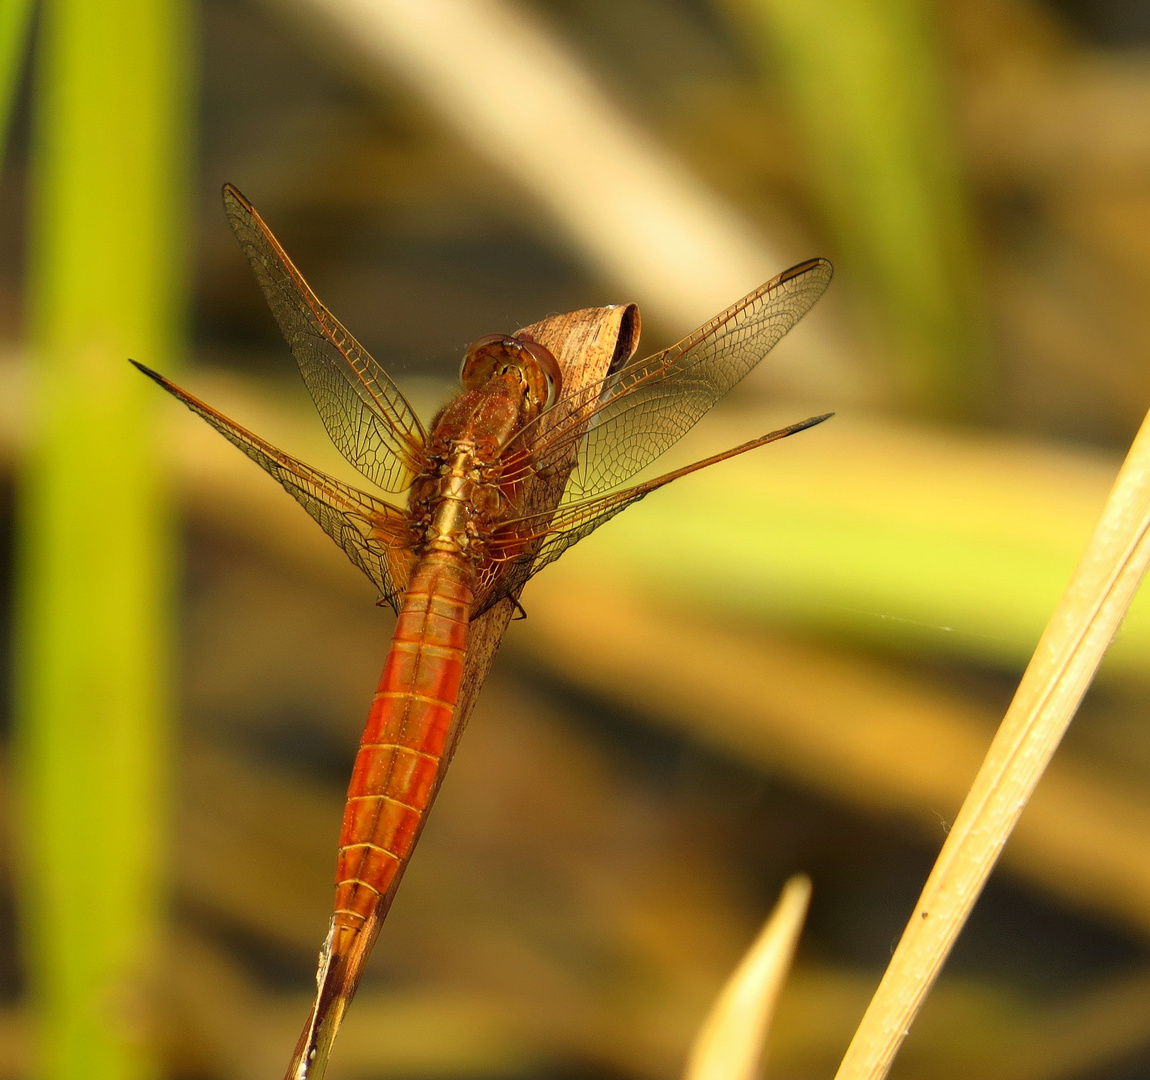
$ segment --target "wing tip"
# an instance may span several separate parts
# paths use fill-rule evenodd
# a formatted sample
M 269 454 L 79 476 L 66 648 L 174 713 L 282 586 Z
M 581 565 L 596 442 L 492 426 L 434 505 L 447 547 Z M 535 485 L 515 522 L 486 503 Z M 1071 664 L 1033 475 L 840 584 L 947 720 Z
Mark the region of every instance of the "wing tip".
M 246 212 L 250 213 L 254 213 L 254 207 L 246 197 L 230 182 L 227 182 L 222 185 L 221 196 L 226 208 L 230 208 L 233 204 L 237 205 Z
M 817 415 L 795 423 L 783 430 L 790 434 L 797 433 L 819 425 L 834 416 L 835 412 L 831 411 L 823 414 Z
M 129 357 L 128 362 L 133 365 L 136 369 L 155 382 L 166 388 L 171 385 L 167 379 L 158 372 L 139 362 Z
M 833 265 L 828 259 L 821 257 L 816 257 L 804 261 L 783 271 L 777 278 L 778 285 L 805 275 L 816 269 L 821 269 L 825 271 L 828 283 L 833 276 L 834 270 Z

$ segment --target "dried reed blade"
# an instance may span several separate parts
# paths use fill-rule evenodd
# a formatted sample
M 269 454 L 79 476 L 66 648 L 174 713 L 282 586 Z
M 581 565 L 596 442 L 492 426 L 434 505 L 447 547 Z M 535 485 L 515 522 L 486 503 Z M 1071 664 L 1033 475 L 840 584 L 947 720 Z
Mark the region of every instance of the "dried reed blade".
M 692 1047 L 685 1072 L 685 1080 L 753 1080 L 758 1075 L 763 1048 L 777 1000 L 787 976 L 806 914 L 811 890 L 809 878 L 797 875 L 786 883 L 775 908 L 761 932 L 723 989 L 702 1026 Z
M 836 1074 L 836 1080 L 877 1080 L 885 1075 L 1011 832 L 1075 712 L 1140 583 L 1150 557 L 1150 415 L 1136 437 L 1085 552 L 1042 637 L 1004 719 L 946 841 L 890 963 Z

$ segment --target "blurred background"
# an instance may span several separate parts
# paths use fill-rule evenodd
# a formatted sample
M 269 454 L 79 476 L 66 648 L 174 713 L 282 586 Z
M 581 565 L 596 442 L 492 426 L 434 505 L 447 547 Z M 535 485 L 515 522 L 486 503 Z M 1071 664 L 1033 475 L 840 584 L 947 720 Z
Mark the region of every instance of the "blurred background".
M 0 8 L 0 91 L 9 121 L 0 194 L 0 463 L 3 469 L 4 843 L 0 868 L 0 1076 L 233 1078 L 279 1076 L 306 1013 L 327 916 L 342 794 L 394 620 L 340 553 L 266 476 L 126 366 L 128 355 L 157 368 L 287 450 L 345 478 L 220 209 L 220 185 L 232 181 L 255 203 L 320 296 L 399 381 L 426 419 L 448 397 L 466 343 L 578 307 L 638 301 L 647 352 L 667 345 L 789 264 L 823 254 L 837 265 L 831 291 L 755 373 L 659 464 L 669 468 L 812 413 L 835 410 L 831 423 L 663 490 L 607 526 L 531 584 L 477 708 L 335 1052 L 331 1077 L 409 1080 L 659 1080 L 676 1074 L 706 1009 L 793 872 L 812 876 L 814 905 L 769 1048 L 768 1075 L 791 1080 L 831 1076 L 1150 399 L 1150 5 L 1142 0 L 827 0 L 48 0 Z M 1150 609 L 1136 607 L 894 1069 L 897 1077 L 1122 1080 L 1150 1074 Z

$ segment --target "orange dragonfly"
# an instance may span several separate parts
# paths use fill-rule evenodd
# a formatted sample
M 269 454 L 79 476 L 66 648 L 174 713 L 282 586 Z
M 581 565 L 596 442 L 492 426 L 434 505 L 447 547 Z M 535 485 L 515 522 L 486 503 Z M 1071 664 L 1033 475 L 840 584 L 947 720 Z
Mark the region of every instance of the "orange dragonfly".
M 812 417 L 655 479 L 619 490 L 620 485 L 663 453 L 752 368 L 816 301 L 831 280 L 831 264 L 816 258 L 783 272 L 671 348 L 636 362 L 622 356 L 617 369 L 575 391 L 564 392 L 560 367 L 552 353 L 528 333 L 483 336 L 468 348 L 461 367 L 462 390 L 426 429 L 392 380 L 317 298 L 257 212 L 237 190 L 224 188 L 225 211 L 293 354 L 330 437 L 346 458 L 379 490 L 407 494 L 406 510 L 337 480 L 286 454 L 141 364 L 136 366 L 189 407 L 278 481 L 371 580 L 399 617 L 354 765 L 338 845 L 334 912 L 320 958 L 317 997 L 287 1072 L 287 1080 L 318 1080 L 454 746 L 470 623 L 500 601 L 515 601 L 527 579 L 627 506 L 675 479 L 815 425 L 827 416 Z M 543 508 L 527 496 L 532 480 L 567 474 L 565 490 Z

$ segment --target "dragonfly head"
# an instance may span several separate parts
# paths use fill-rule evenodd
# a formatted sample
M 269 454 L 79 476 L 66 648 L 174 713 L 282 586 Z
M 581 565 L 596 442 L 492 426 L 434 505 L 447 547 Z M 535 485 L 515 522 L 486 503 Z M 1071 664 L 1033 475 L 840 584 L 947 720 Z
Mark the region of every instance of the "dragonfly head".
M 559 366 L 551 352 L 543 346 L 525 335 L 515 336 L 495 334 L 481 337 L 469 347 L 462 363 L 460 377 L 464 390 L 479 389 L 497 375 L 516 375 L 524 389 L 525 420 L 529 420 L 554 404 L 560 393 L 562 382 Z

